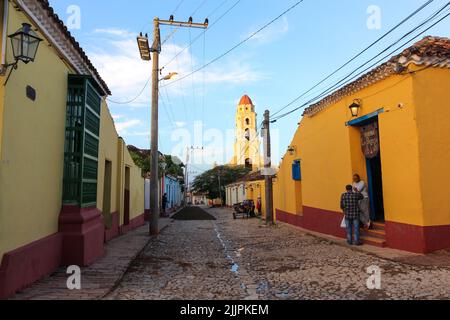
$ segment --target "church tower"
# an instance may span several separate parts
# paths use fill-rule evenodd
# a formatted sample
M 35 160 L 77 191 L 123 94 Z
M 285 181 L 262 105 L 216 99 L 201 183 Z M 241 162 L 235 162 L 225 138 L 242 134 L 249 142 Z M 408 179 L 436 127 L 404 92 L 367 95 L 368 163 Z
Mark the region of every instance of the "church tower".
M 236 119 L 236 138 L 234 148 L 234 155 L 232 165 L 243 165 L 257 171 L 261 166 L 260 145 L 260 141 L 257 129 L 258 124 L 257 121 L 257 115 L 252 101 L 249 96 L 244 95 L 241 99 L 237 108 Z

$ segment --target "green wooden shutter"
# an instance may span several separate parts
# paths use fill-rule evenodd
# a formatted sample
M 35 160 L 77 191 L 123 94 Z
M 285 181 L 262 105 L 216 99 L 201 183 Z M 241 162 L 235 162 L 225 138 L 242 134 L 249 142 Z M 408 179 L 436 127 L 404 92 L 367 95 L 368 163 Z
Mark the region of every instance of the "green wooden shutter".
M 66 131 L 65 152 L 64 175 L 63 202 L 66 204 L 77 205 L 81 207 L 95 206 L 97 199 L 97 186 L 99 143 L 100 126 L 101 96 L 91 82 L 88 76 L 76 76 L 70 75 L 69 78 L 67 100 Z

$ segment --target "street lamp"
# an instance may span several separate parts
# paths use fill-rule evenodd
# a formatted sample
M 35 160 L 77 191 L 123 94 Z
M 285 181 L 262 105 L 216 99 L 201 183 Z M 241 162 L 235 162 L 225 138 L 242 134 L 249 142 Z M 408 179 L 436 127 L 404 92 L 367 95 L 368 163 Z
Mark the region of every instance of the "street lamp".
M 12 68 L 4 85 L 6 85 L 10 77 L 13 70 L 17 68 L 19 60 L 27 64 L 30 62 L 34 62 L 40 42 L 44 40 L 38 37 L 36 33 L 31 29 L 31 25 L 27 23 L 23 23 L 21 28 L 13 34 L 8 36 L 11 40 L 12 49 L 15 62 L 10 64 L 3 65 L 3 71 L 6 71 L 8 67 L 12 67 Z
M 159 80 L 161 81 L 167 81 L 175 79 L 178 74 L 177 72 L 170 72 L 169 74 L 164 77 Z
M 141 34 L 137 37 L 137 41 L 140 54 L 142 60 L 146 61 L 150 61 L 151 59 L 151 51 L 149 45 L 148 37 L 147 33 L 144 37 L 142 33 L 139 33 Z
M 352 105 L 351 104 L 349 108 L 351 112 L 353 118 L 354 116 L 354 118 L 358 117 L 360 108 L 361 108 L 361 104 L 362 104 L 361 100 L 354 100 L 353 104 Z

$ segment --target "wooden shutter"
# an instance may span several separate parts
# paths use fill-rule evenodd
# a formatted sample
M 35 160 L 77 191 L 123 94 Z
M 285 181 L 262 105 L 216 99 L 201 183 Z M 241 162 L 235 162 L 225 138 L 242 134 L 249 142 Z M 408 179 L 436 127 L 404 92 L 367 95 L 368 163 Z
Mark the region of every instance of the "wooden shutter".
M 81 207 L 86 207 L 95 206 L 97 201 L 97 185 L 100 123 L 101 101 L 101 97 L 97 90 L 92 84 L 90 78 L 85 76 L 77 76 L 71 75 L 69 78 L 67 100 L 66 129 L 64 177 L 63 202 L 66 204 L 77 205 Z

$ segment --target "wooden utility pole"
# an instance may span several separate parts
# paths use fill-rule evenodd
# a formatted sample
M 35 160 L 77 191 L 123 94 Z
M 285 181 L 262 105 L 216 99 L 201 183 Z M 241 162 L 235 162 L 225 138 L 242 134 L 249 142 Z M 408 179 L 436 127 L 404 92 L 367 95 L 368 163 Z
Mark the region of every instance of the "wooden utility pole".
M 266 209 L 266 224 L 270 225 L 274 224 L 273 197 L 273 179 L 271 157 L 271 150 L 270 127 L 270 111 L 266 110 L 264 116 L 263 136 L 264 140 L 264 165 L 265 187 Z
M 150 224 L 150 235 L 159 235 L 159 219 L 160 215 L 159 192 L 159 147 L 158 143 L 159 127 L 159 106 L 158 108 L 159 100 L 159 54 L 161 49 L 160 44 L 160 31 L 158 19 L 154 19 L 154 40 L 151 51 L 153 52 L 152 83 L 152 97 L 151 120 L 151 163 L 150 170 L 151 174 L 150 179 L 150 203 L 151 201 L 150 209 L 151 213 Z
M 160 26 L 163 25 L 180 27 L 199 28 L 207 29 L 208 25 L 208 21 L 207 18 L 203 24 L 193 23 L 190 17 L 188 22 L 175 21 L 172 15 L 169 20 L 161 20 L 157 18 L 154 19 L 154 32 L 153 37 L 154 39 L 152 47 L 148 51 L 152 52 L 153 59 L 152 78 L 152 100 L 151 123 L 151 161 L 150 188 L 151 215 L 149 231 L 152 236 L 159 234 L 159 227 L 160 207 L 159 202 L 160 198 L 159 191 L 159 148 L 158 144 L 159 130 L 158 126 L 159 120 L 159 81 L 160 83 L 159 75 L 160 71 L 159 66 L 159 55 L 161 52 Z M 142 35 L 138 39 L 138 43 L 140 47 L 142 59 L 149 60 L 149 56 L 145 55 L 145 38 L 143 43 L 139 41 L 143 39 Z M 168 76 L 167 80 L 171 78 Z

